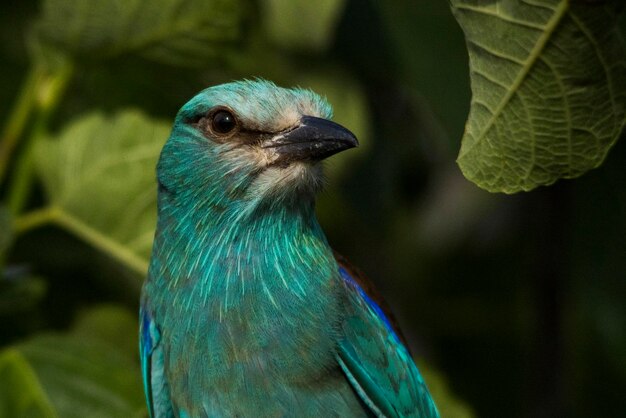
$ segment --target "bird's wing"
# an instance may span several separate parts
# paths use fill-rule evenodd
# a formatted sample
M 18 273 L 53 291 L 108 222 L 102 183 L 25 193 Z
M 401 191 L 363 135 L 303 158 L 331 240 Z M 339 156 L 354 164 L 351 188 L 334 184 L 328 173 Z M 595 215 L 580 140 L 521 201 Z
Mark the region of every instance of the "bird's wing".
M 169 392 L 164 371 L 164 358 L 162 345 L 160 345 L 160 332 L 158 326 L 152 318 L 145 306 L 142 306 L 140 310 L 140 355 L 144 389 L 148 407 L 148 413 L 151 418 L 173 418 L 172 406 L 169 397 Z
M 342 258 L 338 257 L 341 275 L 348 290 L 350 312 L 343 323 L 343 336 L 338 345 L 338 361 L 352 386 L 367 406 L 379 417 L 408 417 L 431 418 L 440 417 L 425 384 L 401 336 L 394 326 L 394 318 L 383 310 L 384 303 L 376 301 L 366 290 L 371 288 L 364 284 L 363 280 Z

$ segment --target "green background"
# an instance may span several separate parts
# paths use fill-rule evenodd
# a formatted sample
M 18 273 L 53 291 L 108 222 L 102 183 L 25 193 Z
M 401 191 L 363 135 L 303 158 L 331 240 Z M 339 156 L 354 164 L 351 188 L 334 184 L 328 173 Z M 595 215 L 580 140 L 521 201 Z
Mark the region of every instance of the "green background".
M 329 188 L 320 198 L 317 213 L 333 247 L 372 277 L 393 308 L 445 417 L 583 417 L 616 416 L 626 410 L 626 154 L 624 141 L 618 141 L 602 166 L 575 180 L 564 180 L 528 193 L 508 196 L 487 193 L 465 179 L 455 163 L 470 101 L 467 55 L 463 35 L 445 0 L 373 2 L 357 0 L 316 2 L 267 0 L 241 3 L 242 17 L 237 34 L 194 62 L 184 63 L 143 54 L 123 53 L 107 59 L 81 59 L 50 122 L 49 131 L 56 135 L 69 122 L 98 110 L 108 117 L 130 107 L 168 124 L 184 101 L 203 88 L 235 79 L 263 76 L 280 84 L 306 86 L 330 98 L 337 120 L 355 132 L 364 145 L 329 162 Z M 113 258 L 58 227 L 44 226 L 18 236 L 8 252 L 0 288 L 0 396 L 0 416 L 75 416 L 143 416 L 135 343 L 135 321 L 141 277 Z M 0 120 L 10 113 L 31 63 L 32 24 L 41 13 L 39 1 L 0 2 Z M 29 191 L 27 208 L 37 208 L 46 200 L 45 175 Z M 99 382 L 91 392 L 83 382 Z M 232 2 L 222 0 L 217 7 L 229 8 Z

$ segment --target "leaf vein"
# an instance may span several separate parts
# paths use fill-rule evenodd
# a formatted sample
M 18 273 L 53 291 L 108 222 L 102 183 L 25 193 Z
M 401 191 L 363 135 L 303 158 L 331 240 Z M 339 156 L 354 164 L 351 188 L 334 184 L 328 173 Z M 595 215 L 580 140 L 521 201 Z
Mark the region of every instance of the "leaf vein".
M 484 8 L 477 7 L 464 4 L 460 4 L 453 7 L 457 8 L 457 9 L 476 13 L 485 15 L 495 17 L 504 21 L 510 23 L 535 30 L 543 31 L 546 27 L 543 25 L 535 24 L 535 23 L 523 20 L 519 20 L 509 16 Z
M 610 75 L 609 71 L 609 67 L 604 58 L 600 52 L 600 48 L 595 39 L 589 32 L 585 25 L 571 12 L 571 18 L 574 23 L 578 26 L 581 31 L 593 46 L 594 51 L 600 62 L 604 71 L 608 86 L 608 91 L 611 102 L 611 106 L 613 110 L 612 115 L 616 115 L 620 113 L 615 99 L 614 92 L 613 81 Z M 615 119 L 616 118 L 612 117 L 613 121 L 613 125 L 615 125 Z
M 469 43 L 479 49 L 497 58 L 512 62 L 518 65 L 522 66 L 526 65 L 524 60 L 520 60 L 516 58 L 502 53 L 503 52 L 496 51 L 482 44 L 481 44 L 474 40 L 468 40 Z
M 473 69 L 469 72 L 479 76 L 489 82 L 495 85 L 504 89 L 504 90 L 508 90 L 508 86 L 485 73 L 476 69 Z
M 521 86 L 533 65 L 536 61 L 540 54 L 547 44 L 551 36 L 568 9 L 569 5 L 567 1 L 562 1 L 556 9 L 554 14 L 548 22 L 544 33 L 539 37 L 535 46 L 529 55 L 513 83 L 498 105 L 494 113 L 483 129 L 478 135 L 476 139 L 464 152 L 459 158 L 460 159 L 474 148 L 485 137 L 487 133 L 494 125 L 498 117 L 512 98 L 517 90 Z
M 530 0 L 521 0 L 521 2 L 526 4 L 530 6 L 542 8 L 546 10 L 554 11 L 555 9 L 543 3 Z
M 538 57 L 549 69 L 554 75 L 554 77 L 562 93 L 561 98 L 564 104 L 563 109 L 565 113 L 565 119 L 568 132 L 566 136 L 567 142 L 567 148 L 568 150 L 567 155 L 568 175 L 571 175 L 573 170 L 572 154 L 573 150 L 572 137 L 572 118 L 569 100 L 566 89 L 563 83 L 561 76 L 551 63 L 543 57 Z

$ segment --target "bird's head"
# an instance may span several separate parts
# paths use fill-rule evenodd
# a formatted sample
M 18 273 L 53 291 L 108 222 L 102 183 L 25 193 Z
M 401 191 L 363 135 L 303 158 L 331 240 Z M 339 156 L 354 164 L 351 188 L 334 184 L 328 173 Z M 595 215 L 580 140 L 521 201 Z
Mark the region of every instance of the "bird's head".
M 322 184 L 321 161 L 334 154 L 359 145 L 352 132 L 329 120 L 332 115 L 331 106 L 322 98 L 309 90 L 280 88 L 268 81 L 255 80 L 229 83 L 209 88 L 198 94 L 182 107 L 177 116 L 172 133 L 161 154 L 158 169 L 158 175 L 161 192 L 197 204 L 202 200 L 217 205 L 235 201 L 282 201 L 288 198 L 298 199 L 312 197 Z

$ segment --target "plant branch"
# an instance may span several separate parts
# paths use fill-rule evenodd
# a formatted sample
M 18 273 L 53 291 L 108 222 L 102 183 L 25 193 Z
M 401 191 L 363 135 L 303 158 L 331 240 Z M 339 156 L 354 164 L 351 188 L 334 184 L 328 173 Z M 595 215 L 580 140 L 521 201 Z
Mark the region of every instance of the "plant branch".
M 148 261 L 142 257 L 138 256 L 127 248 L 116 241 L 108 237 L 65 211 L 61 208 L 54 206 L 45 208 L 36 210 L 22 215 L 14 220 L 14 229 L 17 234 L 21 234 L 40 226 L 47 224 L 54 224 L 63 228 L 69 231 L 98 249 L 116 259 L 133 271 L 145 277 L 148 268 Z

